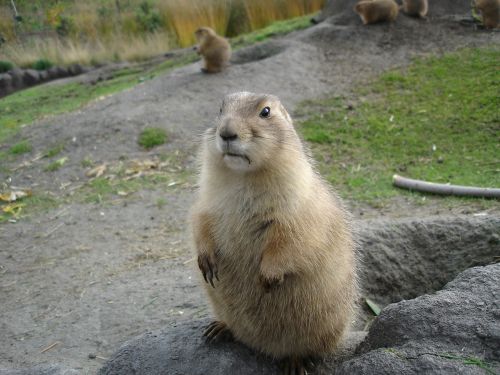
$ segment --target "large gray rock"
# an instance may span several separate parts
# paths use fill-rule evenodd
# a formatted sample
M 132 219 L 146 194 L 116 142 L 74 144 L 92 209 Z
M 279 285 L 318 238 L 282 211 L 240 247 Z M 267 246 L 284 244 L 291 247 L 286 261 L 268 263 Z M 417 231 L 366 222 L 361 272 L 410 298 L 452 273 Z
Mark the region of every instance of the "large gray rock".
M 360 248 L 362 285 L 364 294 L 382 305 L 416 297 L 420 295 L 437 291 L 461 272 L 471 267 L 492 264 L 500 254 L 500 216 L 491 216 L 463 217 L 438 217 L 360 222 L 356 225 L 358 233 L 357 238 Z
M 22 69 L 15 67 L 17 68 L 11 69 L 7 74 L 11 75 L 11 80 L 12 88 L 15 89 L 23 87 L 23 80 L 24 72 Z
M 25 86 L 29 87 L 30 86 L 35 85 L 40 82 L 40 75 L 39 71 L 32 69 L 28 69 L 24 70 L 23 78 L 23 82 Z
M 146 333 L 124 344 L 112 357 L 100 371 L 98 375 L 118 375 L 137 374 L 158 375 L 162 374 L 177 375 L 189 374 L 194 375 L 207 375 L 234 374 L 249 375 L 274 374 L 278 371 L 276 364 L 242 345 L 234 342 L 224 342 L 212 344 L 206 344 L 201 335 L 205 326 L 209 324 L 210 320 L 202 320 L 190 323 L 185 323 L 176 327 L 170 327 L 160 331 Z
M 0 74 L 0 97 L 4 96 L 8 94 L 13 90 L 12 87 L 12 79 L 11 75 L 4 73 L 5 74 Z
M 336 373 L 345 374 L 487 374 L 483 367 L 488 367 L 493 373 L 500 370 L 500 264 L 473 268 L 462 273 L 442 290 L 435 294 L 422 296 L 415 299 L 392 304 L 385 308 L 373 324 L 366 339 L 358 349 L 358 355 L 340 365 Z

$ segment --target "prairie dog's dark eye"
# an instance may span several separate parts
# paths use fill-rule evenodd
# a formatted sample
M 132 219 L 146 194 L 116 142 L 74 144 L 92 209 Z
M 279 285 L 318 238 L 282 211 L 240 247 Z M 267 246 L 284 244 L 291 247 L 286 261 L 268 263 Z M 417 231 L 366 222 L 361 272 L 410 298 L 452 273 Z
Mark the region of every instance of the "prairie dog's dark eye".
M 222 114 L 222 107 L 220 107 L 220 111 L 219 114 Z
M 264 107 L 260 113 L 260 115 L 258 116 L 265 118 L 269 117 L 270 113 L 270 108 L 268 107 Z

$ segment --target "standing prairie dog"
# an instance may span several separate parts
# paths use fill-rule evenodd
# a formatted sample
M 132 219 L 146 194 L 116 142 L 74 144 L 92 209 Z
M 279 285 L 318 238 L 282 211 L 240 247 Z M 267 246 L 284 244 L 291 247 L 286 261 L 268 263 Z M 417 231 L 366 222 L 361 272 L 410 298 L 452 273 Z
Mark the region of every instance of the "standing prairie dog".
M 477 10 L 481 13 L 482 17 L 483 25 L 487 28 L 498 28 L 500 25 L 500 0 L 475 0 L 474 5 Z
M 196 38 L 199 44 L 196 48 L 197 52 L 203 57 L 204 65 L 201 71 L 208 73 L 214 73 L 222 71 L 228 64 L 231 56 L 231 48 L 229 42 L 224 38 L 216 34 L 214 30 L 208 27 L 202 27 L 197 29 L 195 33 Z
M 362 21 L 365 25 L 379 22 L 383 22 L 387 21 L 392 22 L 396 19 L 399 12 L 399 7 L 397 3 L 393 0 L 363 0 L 355 4 L 354 11 L 360 15 Z
M 330 353 L 335 350 L 354 317 L 357 288 L 354 245 L 350 230 L 349 217 L 338 198 L 315 171 L 293 126 L 291 118 L 276 96 L 241 92 L 225 96 L 216 124 L 205 132 L 203 141 L 198 195 L 191 212 L 193 238 L 198 257 L 198 264 L 206 283 L 206 289 L 217 319 L 203 334 L 211 341 L 228 334 L 251 347 L 275 358 L 285 359 L 285 373 L 304 374 L 303 362 L 306 357 Z
M 428 0 L 403 0 L 403 3 L 401 7 L 404 13 L 410 16 L 417 17 L 425 18 L 427 14 L 428 10 Z

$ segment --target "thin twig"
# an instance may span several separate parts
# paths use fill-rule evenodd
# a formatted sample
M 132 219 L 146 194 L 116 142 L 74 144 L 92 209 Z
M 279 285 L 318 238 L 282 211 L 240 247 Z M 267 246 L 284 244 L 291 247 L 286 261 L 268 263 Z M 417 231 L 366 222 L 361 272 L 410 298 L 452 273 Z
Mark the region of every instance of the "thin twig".
M 55 342 L 44 349 L 40 352 L 40 354 L 44 353 L 50 350 L 56 346 L 60 344 L 60 342 L 56 342 L 58 341 Z
M 64 226 L 64 223 L 59 223 L 58 225 L 44 235 L 44 238 L 47 238 L 48 237 L 56 231 L 61 227 Z

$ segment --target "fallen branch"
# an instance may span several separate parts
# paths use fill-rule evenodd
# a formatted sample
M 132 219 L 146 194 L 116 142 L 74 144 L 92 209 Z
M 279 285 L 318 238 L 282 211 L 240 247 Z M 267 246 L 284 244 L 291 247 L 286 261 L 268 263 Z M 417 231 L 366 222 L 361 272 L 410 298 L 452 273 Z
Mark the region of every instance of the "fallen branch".
M 393 175 L 393 185 L 402 188 L 417 191 L 430 193 L 444 195 L 469 196 L 470 197 L 496 198 L 500 198 L 500 189 L 496 188 L 481 188 L 477 187 L 442 184 L 434 183 L 406 178 L 398 175 Z

